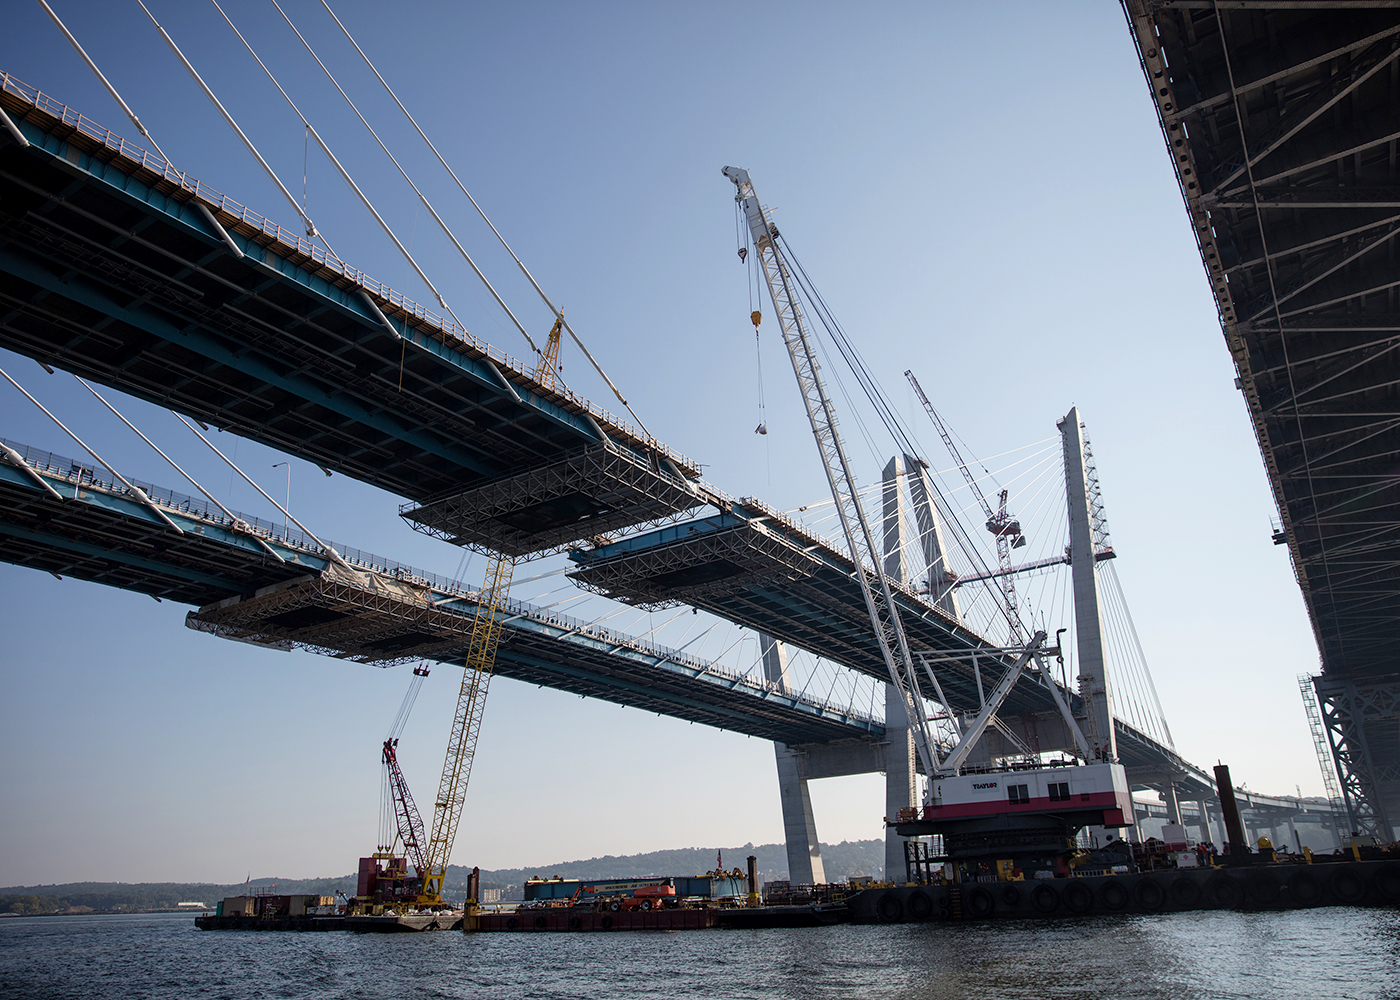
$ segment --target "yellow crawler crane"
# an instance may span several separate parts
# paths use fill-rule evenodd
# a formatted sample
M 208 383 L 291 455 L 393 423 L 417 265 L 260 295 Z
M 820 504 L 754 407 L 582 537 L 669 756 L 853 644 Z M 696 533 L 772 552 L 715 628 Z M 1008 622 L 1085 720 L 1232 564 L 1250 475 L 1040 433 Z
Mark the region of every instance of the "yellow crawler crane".
M 501 628 L 497 613 L 506 600 L 516 558 L 496 553 L 490 557 L 471 632 L 457 704 L 436 800 L 419 904 L 436 906 L 442 903 L 442 889 L 464 803 L 490 680 L 493 673 Z
M 458 826 L 461 817 L 501 631 L 498 613 L 508 596 L 517 557 L 491 553 L 470 636 L 462 681 L 435 805 L 418 904 L 438 907 L 442 902 L 442 890 Z M 537 381 L 552 389 L 556 383 L 563 317 L 559 317 L 552 328 L 536 372 Z

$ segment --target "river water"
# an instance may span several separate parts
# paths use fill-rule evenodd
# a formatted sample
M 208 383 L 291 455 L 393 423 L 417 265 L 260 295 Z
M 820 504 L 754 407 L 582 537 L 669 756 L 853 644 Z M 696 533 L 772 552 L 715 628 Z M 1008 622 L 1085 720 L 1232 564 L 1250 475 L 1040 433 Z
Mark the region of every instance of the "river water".
M 230 998 L 471 998 L 475 1000 L 632 997 L 804 1000 L 1055 998 L 1059 1000 L 1250 998 L 1265 1000 L 1342 1000 L 1400 997 L 1400 910 L 1327 908 L 1279 913 L 1208 912 L 952 925 L 843 926 L 833 928 L 662 933 L 353 935 L 348 933 L 199 932 L 188 914 L 7 918 L 0 921 L 0 998 Z

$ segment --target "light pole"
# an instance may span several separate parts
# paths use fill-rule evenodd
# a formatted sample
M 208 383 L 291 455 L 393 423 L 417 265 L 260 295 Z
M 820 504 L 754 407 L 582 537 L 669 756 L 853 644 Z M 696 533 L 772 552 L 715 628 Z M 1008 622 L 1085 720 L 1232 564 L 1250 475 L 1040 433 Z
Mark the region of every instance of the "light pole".
M 285 466 L 286 468 L 286 501 L 284 509 L 284 536 L 288 531 L 288 522 L 290 503 L 290 490 L 291 468 L 290 461 L 276 463 L 271 467 L 275 468 Z

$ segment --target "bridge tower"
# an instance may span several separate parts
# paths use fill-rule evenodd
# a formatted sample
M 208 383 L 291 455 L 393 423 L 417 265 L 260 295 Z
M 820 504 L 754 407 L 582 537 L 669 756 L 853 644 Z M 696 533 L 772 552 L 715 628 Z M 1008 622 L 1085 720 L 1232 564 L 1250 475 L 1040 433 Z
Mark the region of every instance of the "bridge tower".
M 1097 575 L 1083 432 L 1078 410 L 1075 406 L 1058 424 L 1062 437 L 1069 523 L 1071 571 L 1075 614 L 1075 630 L 1080 692 L 1088 714 L 1087 736 L 1106 760 L 1118 760 L 1112 696 L 1105 667 L 1104 640 Z
M 890 820 L 897 820 L 902 809 L 914 806 L 919 801 L 915 744 L 905 701 L 900 692 L 887 682 L 885 686 L 885 729 L 887 742 L 884 757 L 886 784 L 885 816 Z M 901 482 L 905 472 L 905 466 L 897 455 L 886 464 L 882 477 L 883 519 L 883 557 L 885 574 L 892 580 L 904 582 L 906 578 L 904 555 L 905 540 L 904 495 Z M 887 882 L 901 880 L 905 867 L 904 838 L 897 834 L 893 825 L 887 825 L 884 870 Z M 923 469 L 910 461 L 910 467 Z M 946 599 L 953 600 L 950 592 Z

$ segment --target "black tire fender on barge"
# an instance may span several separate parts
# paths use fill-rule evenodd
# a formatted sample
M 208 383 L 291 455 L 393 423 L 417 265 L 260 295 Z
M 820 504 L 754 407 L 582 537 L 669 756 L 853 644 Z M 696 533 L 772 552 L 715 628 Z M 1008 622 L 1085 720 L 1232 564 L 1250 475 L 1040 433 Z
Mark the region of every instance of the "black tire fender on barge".
M 514 916 L 506 918 L 505 924 L 506 930 L 514 930 L 518 928 L 519 924 L 518 920 Z
M 600 920 L 599 923 L 600 927 L 604 930 L 611 930 L 614 921 L 610 915 L 605 914 Z
M 1092 891 L 1082 881 L 1072 880 L 1065 887 L 1062 893 L 1062 897 L 1067 909 L 1075 913 L 1086 913 L 1092 908 L 1094 901 Z
M 1170 893 L 1173 904 L 1186 909 L 1195 909 L 1199 907 L 1202 896 L 1202 892 L 1199 882 L 1195 879 L 1187 876 L 1183 876 L 1176 879 L 1171 885 Z
M 1234 909 L 1242 905 L 1244 894 L 1240 884 L 1235 880 L 1226 875 L 1221 874 L 1213 877 L 1207 884 L 1207 893 L 1209 901 L 1217 907 L 1225 909 Z
M 1119 910 L 1126 906 L 1131 896 L 1121 880 L 1114 878 L 1103 882 L 1099 888 L 1099 899 L 1104 907 L 1111 910 Z
M 532 922 L 535 929 L 544 929 L 547 924 L 547 918 L 543 915 L 537 915 Z
M 568 928 L 571 930 L 577 930 L 581 929 L 582 923 L 581 918 L 577 916 L 571 916 L 568 920 Z
M 1375 876 L 1373 882 L 1375 889 L 1380 896 L 1390 902 L 1400 901 L 1400 865 L 1394 864 L 1389 864 L 1382 867 Z
M 915 920 L 926 920 L 931 916 L 933 909 L 933 903 L 927 893 L 921 890 L 917 890 L 908 897 L 907 907 L 910 917 Z
M 1251 875 L 1246 883 L 1250 901 L 1259 906 L 1275 906 L 1279 900 L 1281 895 L 1281 886 L 1277 877 L 1271 873 L 1260 871 Z
M 1002 903 L 1009 908 L 1015 908 L 1020 904 L 1022 895 L 1021 890 L 1016 884 L 1008 884 L 1002 889 L 1000 894 Z
M 1309 872 L 1303 871 L 1291 875 L 1288 882 L 1287 889 L 1294 903 L 1300 906 L 1309 907 L 1318 905 L 1322 900 L 1322 889 L 1317 880 Z
M 995 901 L 991 893 L 986 889 L 979 886 L 967 894 L 966 901 L 966 911 L 969 915 L 979 918 L 991 917 L 995 910 Z
M 1166 898 L 1166 893 L 1159 882 L 1151 878 L 1141 878 L 1133 887 L 1132 893 L 1134 902 L 1139 908 L 1150 911 L 1154 911 L 1160 909 Z
M 1328 886 L 1332 894 L 1341 902 L 1351 904 L 1360 902 L 1365 897 L 1365 884 L 1354 864 L 1347 864 L 1339 870 L 1331 874 L 1328 882 Z
M 898 895 L 891 893 L 886 893 L 880 897 L 875 906 L 877 915 L 882 922 L 889 923 L 899 922 L 903 915 L 903 905 Z
M 1052 913 L 1060 906 L 1060 896 L 1058 891 L 1051 885 L 1046 882 L 1042 881 L 1031 891 L 1031 902 L 1035 909 L 1042 913 Z

